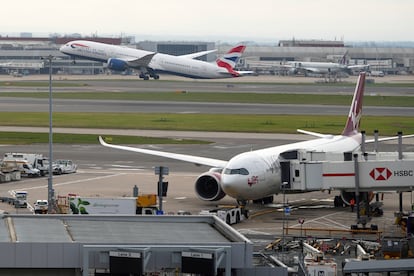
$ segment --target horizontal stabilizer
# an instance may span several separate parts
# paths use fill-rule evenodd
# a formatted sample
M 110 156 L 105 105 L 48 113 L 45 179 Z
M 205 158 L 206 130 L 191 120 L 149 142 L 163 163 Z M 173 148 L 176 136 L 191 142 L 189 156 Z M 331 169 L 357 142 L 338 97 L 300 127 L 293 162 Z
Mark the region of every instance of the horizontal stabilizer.
M 398 136 L 391 136 L 393 137 L 388 137 L 380 138 L 379 137 L 378 142 L 386 141 L 397 140 L 398 138 Z M 412 135 L 403 135 L 402 138 L 413 138 L 414 136 L 414 134 L 410 134 Z M 375 139 L 369 139 L 364 142 L 366 143 L 371 143 L 375 142 Z
M 320 138 L 332 138 L 333 136 L 334 135 L 328 134 L 324 134 L 308 131 L 300 129 L 297 129 L 297 132 L 313 136 Z

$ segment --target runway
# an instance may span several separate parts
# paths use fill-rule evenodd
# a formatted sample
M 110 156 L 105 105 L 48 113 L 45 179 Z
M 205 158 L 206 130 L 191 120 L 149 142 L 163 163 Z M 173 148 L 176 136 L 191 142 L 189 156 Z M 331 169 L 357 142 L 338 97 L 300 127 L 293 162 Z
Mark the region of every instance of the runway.
M 74 76 L 54 76 L 53 93 L 68 92 L 128 92 L 132 93 L 149 92 L 177 92 L 196 93 L 200 92 L 243 93 L 284 93 L 352 95 L 356 78 L 352 77 L 346 79 L 346 83 L 333 85 L 325 84 L 315 84 L 315 78 L 269 77 L 251 77 L 231 79 L 206 81 L 192 80 L 168 76 L 164 81 L 142 81 L 133 76 L 104 76 L 88 76 L 78 79 Z M 58 112 L 83 112 L 174 113 L 186 114 L 191 113 L 218 114 L 287 114 L 310 115 L 347 115 L 349 106 L 289 104 L 226 103 L 163 101 L 94 100 L 82 99 L 65 99 L 53 98 L 53 111 Z M 48 99 L 9 97 L 1 97 L 0 110 L 4 112 L 48 112 L 49 108 Z M 30 76 L 19 80 L 3 78 L 5 82 L 9 81 L 8 85 L 0 86 L 0 91 L 17 93 L 32 92 L 48 92 L 48 86 L 28 86 L 12 85 L 16 82 L 40 82 L 40 76 Z M 394 107 L 390 106 L 382 107 L 364 106 L 364 114 L 371 116 L 414 116 L 414 107 Z M 367 86 L 365 95 L 381 95 L 406 96 L 414 95 L 414 86 L 374 87 Z M 410 78 L 405 81 L 414 81 Z
M 353 95 L 357 76 L 352 76 L 342 79 L 337 83 L 324 83 L 324 78 L 297 77 L 275 76 L 248 76 L 240 78 L 236 78 L 209 80 L 197 80 L 167 75 L 162 75 L 160 80 L 143 81 L 136 76 L 104 75 L 54 75 L 52 84 L 54 93 L 65 92 L 77 92 L 81 91 L 92 92 L 181 92 L 193 93 L 204 92 L 245 93 L 263 93 L 318 94 Z M 400 84 L 414 83 L 414 77 L 410 75 L 405 76 L 388 76 L 381 78 L 369 79 L 378 84 L 392 84 L 393 86 L 386 85 L 370 86 L 366 86 L 366 95 L 399 96 L 414 96 L 414 86 L 406 85 L 400 86 Z M 38 86 L 33 89 L 29 86 L 12 86 L 16 82 L 48 82 L 48 75 L 28 76 L 18 79 L 8 76 L 0 76 L 0 80 L 6 83 L 7 85 L 0 86 L 0 91 L 27 92 L 33 91 L 44 92 L 48 92 L 48 86 Z
M 126 113 L 152 113 L 203 114 L 285 114 L 312 115 L 343 115 L 347 114 L 349 110 L 349 106 L 321 105 L 269 104 L 220 103 L 184 102 L 150 101 L 136 101 L 104 100 L 53 99 L 53 110 L 56 112 L 103 112 Z M 48 99 L 22 98 L 2 97 L 0 103 L 0 110 L 3 112 L 48 112 L 49 108 L 49 104 Z M 414 116 L 414 107 L 379 107 L 365 106 L 363 114 L 373 116 Z

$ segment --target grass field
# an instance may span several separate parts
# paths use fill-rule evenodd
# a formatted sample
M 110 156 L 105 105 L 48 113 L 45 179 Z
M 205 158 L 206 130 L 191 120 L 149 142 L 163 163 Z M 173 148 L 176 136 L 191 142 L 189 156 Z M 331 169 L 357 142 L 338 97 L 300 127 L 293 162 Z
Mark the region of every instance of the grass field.
M 53 127 L 97 128 L 120 129 L 140 129 L 196 131 L 218 131 L 264 133 L 296 133 L 297 128 L 323 133 L 339 134 L 342 130 L 346 120 L 346 116 L 263 115 L 217 114 L 171 114 L 111 113 L 67 113 L 53 112 Z M 239 103 L 310 104 L 341 105 L 349 105 L 353 96 L 347 95 L 284 94 L 242 93 L 224 93 L 200 92 L 196 93 L 174 92 L 121 92 L 60 92 L 54 93 L 53 98 L 78 99 L 119 100 L 167 101 L 210 102 L 235 102 Z M 414 133 L 414 121 L 412 117 L 376 117 L 364 116 L 362 120 L 362 129 L 371 134 L 375 129 L 379 129 L 381 135 L 394 135 L 399 131 L 408 134 Z M 49 114 L 45 112 L 0 112 L 0 126 L 30 126 L 49 127 Z M 373 106 L 393 106 L 410 107 L 414 106 L 414 97 L 396 96 L 374 96 L 364 97 L 364 105 Z M 48 141 L 48 134 L 0 132 L 0 143 L 44 143 Z M 209 141 L 181 141 L 166 139 L 157 140 L 153 138 L 121 137 L 112 137 L 119 143 L 139 144 L 154 143 L 201 143 Z M 97 135 L 66 135 L 54 134 L 54 143 L 95 143 Z M 49 94 L 45 92 L 1 92 L 0 97 L 48 98 Z M 47 86 L 48 82 L 0 82 L 0 86 L 20 86 L 35 87 Z M 60 86 L 73 87 L 85 86 L 82 82 L 57 82 Z M 394 85 L 389 86 L 403 86 L 408 84 Z
M 173 130 L 190 131 L 217 131 L 263 133 L 296 133 L 297 128 L 323 133 L 340 134 L 346 121 L 346 116 L 312 116 L 290 115 L 247 115 L 207 114 L 148 114 L 126 113 L 58 113 L 53 113 L 53 127 L 90 128 L 131 129 Z M 395 135 L 399 130 L 406 134 L 414 132 L 414 123 L 412 117 L 394 117 L 390 116 L 380 117 L 364 116 L 362 122 L 362 128 L 368 134 L 372 134 L 375 129 L 379 129 L 381 135 Z M 7 126 L 32 126 L 49 127 L 48 112 L 38 113 L 3 112 L 0 121 L 0 125 Z M 96 138 L 79 135 L 79 143 L 86 143 Z M 18 141 L 21 134 L 17 134 L 8 140 L 4 133 L 0 132 L 1 136 L 10 142 L 14 139 Z M 60 142 L 74 143 L 74 140 L 54 140 Z M 31 139 L 22 139 L 22 143 Z M 163 143 L 168 141 L 157 141 Z M 147 140 L 141 143 L 148 143 Z
M 54 93 L 53 97 L 59 99 L 85 99 L 108 100 L 124 100 L 147 101 L 169 101 L 192 102 L 212 102 L 255 103 L 278 104 L 311 104 L 334 105 L 349 105 L 352 99 L 352 95 L 329 95 L 307 94 L 282 94 L 278 93 L 274 94 L 264 93 L 227 93 L 199 92 L 195 93 L 175 92 L 142 92 L 138 93 L 132 92 L 61 92 Z M 414 97 L 396 96 L 374 96 L 364 96 L 364 105 L 369 106 L 392 106 L 409 107 L 414 106 Z M 14 97 L 37 98 L 48 98 L 50 93 L 44 92 L 26 92 L 22 93 L 10 92 L 1 92 L 0 97 Z

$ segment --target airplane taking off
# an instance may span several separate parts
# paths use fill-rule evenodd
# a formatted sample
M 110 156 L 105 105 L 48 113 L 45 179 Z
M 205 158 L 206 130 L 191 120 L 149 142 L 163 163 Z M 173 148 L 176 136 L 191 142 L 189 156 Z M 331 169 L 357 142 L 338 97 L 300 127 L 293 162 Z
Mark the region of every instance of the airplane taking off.
M 369 65 L 350 65 L 346 64 L 346 57 L 347 53 L 345 53 L 341 60 L 337 63 L 331 62 L 314 62 L 294 61 L 290 61 L 283 64 L 283 66 L 287 67 L 294 73 L 302 72 L 306 75 L 308 73 L 325 74 L 336 74 L 340 72 L 344 72 L 348 73 L 353 70 L 363 70 L 365 71 L 369 69 Z
M 195 191 L 200 199 L 208 201 L 221 200 L 226 194 L 241 202 L 249 200 L 260 200 L 266 203 L 273 202 L 273 195 L 282 192 L 282 173 L 281 162 L 291 159 L 298 150 L 332 152 L 352 152 L 359 149 L 362 141 L 362 135 L 359 131 L 360 121 L 362 113 L 362 102 L 364 90 L 366 73 L 360 73 L 346 123 L 341 135 L 329 135 L 301 130 L 297 131 L 319 137 L 317 139 L 278 146 L 241 153 L 232 158 L 228 161 L 210 158 L 145 149 L 126 146 L 114 145 L 106 143 L 103 138 L 99 136 L 99 141 L 104 146 L 117 149 L 158 156 L 212 167 L 208 172 L 204 173 L 197 178 L 195 185 Z M 353 193 L 342 191 L 342 197 L 345 202 L 350 199 Z M 397 137 L 378 138 L 378 141 L 397 139 Z M 364 141 L 368 143 L 375 141 L 373 139 Z M 414 135 L 407 135 L 403 137 L 413 137 Z
M 145 80 L 147 80 L 151 77 L 155 79 L 159 79 L 159 73 L 165 73 L 197 79 L 210 79 L 239 77 L 245 75 L 250 75 L 254 73 L 253 71 L 236 71 L 234 68 L 247 46 L 242 45 L 236 46 L 213 63 L 203 61 L 194 59 L 216 51 L 214 50 L 204 51 L 185 55 L 177 56 L 147 51 L 125 47 L 89 41 L 78 40 L 69 42 L 62 46 L 59 51 L 75 58 L 82 58 L 107 63 L 109 69 L 117 71 L 124 71 L 129 68 L 137 69 L 141 72 L 139 76 Z

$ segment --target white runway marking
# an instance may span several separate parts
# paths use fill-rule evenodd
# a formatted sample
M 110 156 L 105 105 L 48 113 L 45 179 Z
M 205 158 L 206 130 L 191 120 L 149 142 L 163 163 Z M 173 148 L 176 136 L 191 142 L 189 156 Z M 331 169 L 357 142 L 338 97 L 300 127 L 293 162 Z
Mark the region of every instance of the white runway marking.
M 325 226 L 332 227 L 332 224 L 335 224 L 342 229 L 349 229 L 349 226 L 346 226 L 342 224 L 336 222 L 328 218 L 328 217 L 332 216 L 336 216 L 339 214 L 345 213 L 343 211 L 341 212 L 337 212 L 329 214 L 309 220 L 305 220 L 305 223 L 303 224 L 308 224 L 312 222 L 313 223 L 320 224 Z M 294 227 L 300 226 L 300 224 L 295 224 L 291 226 Z M 327 223 L 322 221 L 325 220 L 329 222 Z
M 69 185 L 76 184 L 84 182 L 98 180 L 108 178 L 115 177 L 126 174 L 124 173 L 119 173 L 110 175 L 103 176 L 90 178 L 72 181 L 54 184 L 53 185 L 54 187 L 59 186 Z M 47 185 L 40 185 L 42 186 L 37 186 L 26 188 L 24 189 L 27 190 L 31 190 L 47 188 L 49 186 Z

